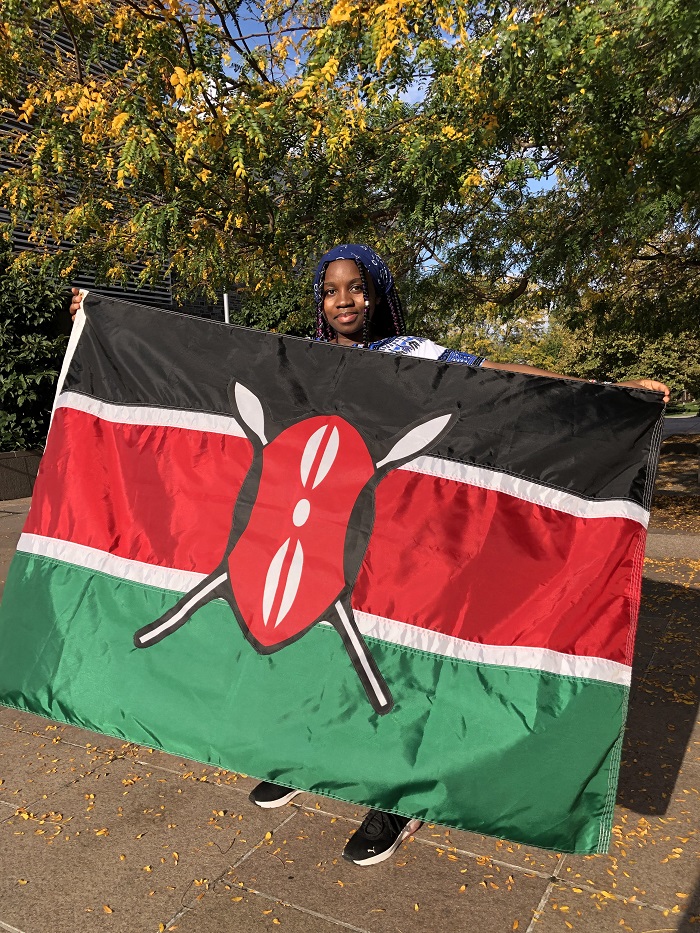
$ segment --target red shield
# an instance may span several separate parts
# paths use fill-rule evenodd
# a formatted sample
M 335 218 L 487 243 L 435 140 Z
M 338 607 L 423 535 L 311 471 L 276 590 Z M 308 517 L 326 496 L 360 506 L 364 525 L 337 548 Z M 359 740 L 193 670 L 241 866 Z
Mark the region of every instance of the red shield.
M 301 636 L 337 598 L 345 586 L 344 555 L 349 519 L 358 496 L 375 472 L 375 466 L 363 439 L 354 427 L 338 416 L 318 416 L 298 423 L 285 430 L 263 449 L 262 472 L 257 496 L 247 526 L 228 557 L 228 572 L 240 619 L 262 650 L 275 650 Z

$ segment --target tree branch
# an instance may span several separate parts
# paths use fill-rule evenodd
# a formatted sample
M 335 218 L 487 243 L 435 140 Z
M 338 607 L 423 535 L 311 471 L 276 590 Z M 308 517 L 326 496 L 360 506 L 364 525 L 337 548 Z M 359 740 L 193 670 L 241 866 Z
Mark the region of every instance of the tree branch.
M 84 75 L 77 40 L 60 0 L 56 0 L 62 19 L 71 39 L 75 56 L 78 80 L 81 85 L 84 85 Z

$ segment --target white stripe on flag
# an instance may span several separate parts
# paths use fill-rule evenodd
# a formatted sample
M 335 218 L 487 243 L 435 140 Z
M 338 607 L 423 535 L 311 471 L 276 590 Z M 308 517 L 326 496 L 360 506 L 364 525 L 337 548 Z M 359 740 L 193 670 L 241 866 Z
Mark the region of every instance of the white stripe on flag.
M 428 456 L 419 456 L 398 469 L 471 485 L 512 496 L 535 505 L 551 509 L 584 519 L 621 518 L 635 521 L 646 528 L 649 521 L 649 512 L 638 504 L 622 499 L 594 500 L 491 469 Z M 108 422 L 147 426 L 162 426 L 222 434 L 244 438 L 244 433 L 233 417 L 203 412 L 161 408 L 117 405 L 72 392 L 64 392 L 57 400 L 55 408 L 72 408 L 92 415 Z
M 640 505 L 626 500 L 593 500 L 487 468 L 426 456 L 421 456 L 397 468 L 460 482 L 509 495 L 536 505 L 562 512 L 584 519 L 611 518 L 623 518 L 635 521 L 647 528 L 649 520 L 649 512 Z
M 464 640 L 399 621 L 355 611 L 356 622 L 361 633 L 391 644 L 457 660 L 515 668 L 531 669 L 564 676 L 596 680 L 626 686 L 631 683 L 631 666 L 601 658 L 571 655 L 537 647 L 488 645 Z M 17 550 L 28 554 L 47 557 L 130 582 L 185 593 L 205 578 L 204 574 L 152 565 L 124 558 L 86 546 L 33 534 L 21 534 Z
M 219 415 L 205 412 L 142 406 L 126 406 L 113 404 L 88 396 L 68 391 L 60 395 L 56 402 L 55 409 L 64 408 L 77 410 L 112 423 L 145 426 L 159 426 L 186 429 L 245 438 L 245 434 L 233 416 Z

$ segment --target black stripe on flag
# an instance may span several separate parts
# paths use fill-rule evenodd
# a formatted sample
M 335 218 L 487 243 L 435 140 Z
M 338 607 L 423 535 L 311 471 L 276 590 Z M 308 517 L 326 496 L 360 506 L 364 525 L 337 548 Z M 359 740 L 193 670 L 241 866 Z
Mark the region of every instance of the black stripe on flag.
M 389 437 L 434 412 L 458 410 L 460 419 L 444 440 L 430 451 L 431 455 L 493 469 L 595 499 L 628 499 L 642 505 L 648 471 L 658 455 L 658 426 L 664 407 L 658 393 L 492 370 L 343 347 L 222 324 L 90 294 L 86 301 L 86 323 L 62 388 L 116 404 L 181 409 L 231 415 L 228 387 L 234 377 L 264 399 L 274 420 L 283 426 L 313 414 L 338 413 L 361 430 L 371 451 L 379 456 Z

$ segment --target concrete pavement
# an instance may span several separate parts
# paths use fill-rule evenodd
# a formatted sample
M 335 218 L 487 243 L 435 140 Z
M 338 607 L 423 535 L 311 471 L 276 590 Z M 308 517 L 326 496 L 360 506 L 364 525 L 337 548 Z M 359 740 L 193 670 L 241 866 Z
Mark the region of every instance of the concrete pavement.
M 663 438 L 676 435 L 700 434 L 700 416 L 685 416 L 667 415 L 664 420 L 663 434 Z
M 586 857 L 562 855 L 433 825 L 425 826 L 389 861 L 373 868 L 358 869 L 339 858 L 343 843 L 362 818 L 361 809 L 307 794 L 280 810 L 261 811 L 246 800 L 253 780 L 0 706 L 0 931 L 15 933 L 71 933 L 97 930 L 118 933 L 232 933 L 278 929 L 292 933 L 431 933 L 442 929 L 476 933 L 614 933 L 689 933 L 700 928 L 698 869 L 700 810 L 700 735 L 696 676 L 700 654 L 700 564 L 694 535 L 655 534 L 646 569 L 629 718 L 610 854 Z M 0 503 L 0 586 L 28 506 L 28 500 Z

